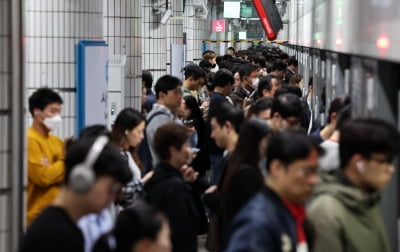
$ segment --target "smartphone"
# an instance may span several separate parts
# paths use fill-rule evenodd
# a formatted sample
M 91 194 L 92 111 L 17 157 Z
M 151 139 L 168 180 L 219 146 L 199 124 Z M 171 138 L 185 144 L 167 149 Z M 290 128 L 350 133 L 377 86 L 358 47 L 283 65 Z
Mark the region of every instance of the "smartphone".
M 197 153 L 201 150 L 199 148 L 193 147 L 192 146 L 192 151 L 195 153 Z
M 184 120 L 183 123 L 185 126 L 192 127 L 194 126 L 194 120 L 192 119 L 188 120 Z
M 254 90 L 248 97 L 249 99 L 253 98 L 256 93 L 256 90 Z

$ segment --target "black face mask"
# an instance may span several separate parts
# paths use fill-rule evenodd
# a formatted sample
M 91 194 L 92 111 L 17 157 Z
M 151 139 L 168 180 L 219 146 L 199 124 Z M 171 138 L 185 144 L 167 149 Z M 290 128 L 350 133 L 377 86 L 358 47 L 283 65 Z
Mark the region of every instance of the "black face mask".
M 218 65 L 214 64 L 211 64 L 213 65 L 210 67 L 214 68 Z

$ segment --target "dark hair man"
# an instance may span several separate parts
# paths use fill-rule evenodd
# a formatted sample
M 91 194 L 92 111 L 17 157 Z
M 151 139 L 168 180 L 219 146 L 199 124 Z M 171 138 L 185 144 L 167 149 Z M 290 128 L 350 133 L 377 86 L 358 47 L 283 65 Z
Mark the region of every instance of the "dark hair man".
M 298 73 L 298 61 L 294 56 L 290 57 L 287 63 L 287 64 L 285 79 L 288 84 L 290 80 L 293 75 Z
M 148 114 L 151 110 L 153 105 L 156 101 L 156 97 L 154 93 L 152 91 L 153 78 L 151 72 L 143 70 L 142 73 L 142 84 L 146 89 L 146 101 L 144 104 L 145 109 Z
M 248 112 L 247 118 L 255 117 L 259 119 L 267 120 L 271 119 L 271 111 L 273 103 L 273 98 L 261 98 L 251 104 L 250 108 Z
M 180 170 L 184 165 L 190 163 L 192 155 L 192 150 L 189 143 L 190 132 L 185 126 L 173 123 L 169 123 L 159 127 L 154 138 L 154 147 L 160 161 L 154 170 L 154 174 L 145 186 L 149 203 L 161 210 L 166 214 L 170 223 L 172 234 L 173 251 L 197 251 L 197 234 L 199 226 L 198 220 L 200 215 L 199 211 L 194 200 L 190 186 L 184 179 Z
M 303 225 L 304 225 L 305 213 L 304 205 L 311 194 L 314 186 L 317 181 L 318 155 L 318 147 L 314 145 L 310 138 L 299 132 L 286 131 L 273 136 L 270 140 L 267 152 L 267 162 L 266 167 L 268 171 L 268 175 L 266 179 L 266 186 L 250 200 L 237 214 L 228 229 L 227 242 L 224 251 L 306 251 L 307 247 L 307 239 Z
M 173 76 L 168 75 L 164 75 L 156 82 L 155 89 L 156 93 L 157 101 L 153 106 L 152 111 L 148 114 L 146 118 L 147 122 L 146 130 L 146 140 L 148 143 L 151 154 L 153 167 L 158 163 L 158 157 L 154 149 L 154 135 L 156 131 L 159 127 L 163 125 L 174 121 L 174 115 L 180 106 L 182 99 L 181 81 L 177 78 Z
M 285 80 L 285 75 L 287 66 L 286 63 L 285 63 L 281 61 L 277 61 L 273 63 L 271 70 L 271 74 L 276 76 L 277 77 L 282 80 Z
M 376 119 L 358 119 L 347 122 L 342 128 L 339 142 L 340 164 L 341 169 L 321 174 L 321 181 L 316 188 L 315 197 L 308 209 L 308 217 L 315 230 L 313 240 L 312 251 L 392 251 L 389 246 L 387 234 L 379 208 L 380 191 L 389 183 L 395 169 L 392 163 L 392 158 L 400 151 L 400 136 L 396 128 L 384 121 Z
M 113 201 L 114 201 L 123 184 L 132 179 L 132 173 L 127 163 L 117 149 L 109 144 L 106 136 L 102 136 L 94 141 L 87 139 L 81 139 L 69 145 L 65 160 L 65 174 L 64 183 L 61 191 L 53 202 L 51 206 L 48 207 L 37 217 L 28 230 L 20 250 L 21 252 L 28 251 L 58 251 L 67 252 L 84 251 L 84 238 L 76 223 L 79 218 L 90 213 L 99 213 Z M 88 183 L 87 190 L 81 190 L 81 183 L 77 180 L 78 176 L 74 176 L 78 168 L 84 168 L 80 165 L 88 165 L 83 169 L 94 172 L 94 179 L 93 183 Z
M 258 67 L 256 65 L 249 63 L 247 63 L 239 67 L 239 74 L 241 83 L 231 95 L 229 95 L 234 105 L 235 106 L 241 108 L 243 107 L 243 102 L 245 98 L 249 97 L 252 98 L 250 96 L 256 94 L 252 92 L 257 89 L 259 80 L 257 76 Z
M 223 102 L 227 102 L 226 96 L 227 96 L 232 93 L 232 88 L 234 81 L 233 74 L 228 70 L 226 70 L 222 69 L 224 70 L 219 70 L 214 76 L 213 81 L 214 91 L 211 96 L 210 99 L 209 111 L 211 114 L 213 109 L 214 111 L 216 107 Z
M 29 97 L 29 110 L 33 118 L 33 122 L 27 133 L 27 157 L 28 175 L 27 198 L 27 225 L 29 226 L 37 215 L 52 202 L 59 192 L 61 183 L 64 177 L 64 144 L 62 140 L 51 133 L 61 124 L 62 120 L 60 115 L 63 102 L 59 94 L 48 88 L 40 88 Z
M 274 98 L 275 93 L 282 85 L 282 80 L 281 80 L 276 77 L 272 75 L 268 75 L 266 76 L 261 78 L 259 82 L 257 90 L 258 96 L 260 98 L 264 97 L 267 98 Z
M 196 92 L 200 89 L 201 85 L 205 82 L 206 74 L 202 68 L 196 64 L 192 63 L 190 63 L 183 68 L 184 72 L 185 80 L 183 81 L 182 88 L 183 96 L 193 96 L 197 99 L 198 99 L 197 95 L 192 95 L 191 91 L 195 91 Z
M 230 55 L 234 57 L 235 55 L 235 48 L 233 47 L 228 47 L 226 53 L 226 54 Z
M 300 128 L 300 122 L 302 117 L 303 109 L 303 105 L 300 99 L 297 95 L 290 93 L 286 93 L 275 98 L 272 106 L 271 113 L 271 118 L 268 122 L 272 129 L 276 132 L 284 130 L 288 128 Z

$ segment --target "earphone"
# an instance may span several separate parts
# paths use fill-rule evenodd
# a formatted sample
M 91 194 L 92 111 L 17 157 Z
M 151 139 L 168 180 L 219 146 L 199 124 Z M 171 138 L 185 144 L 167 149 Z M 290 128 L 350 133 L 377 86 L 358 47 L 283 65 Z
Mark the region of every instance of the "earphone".
M 364 163 L 361 161 L 357 161 L 356 163 L 356 167 L 357 169 L 360 173 L 364 173 L 365 172 Z
M 104 135 L 100 135 L 102 136 L 97 137 L 87 154 L 83 163 L 80 163 L 74 166 L 69 177 L 68 183 L 71 188 L 76 192 L 80 194 L 84 194 L 88 192 L 91 188 L 94 183 L 95 179 L 95 174 L 93 168 L 94 164 L 100 155 L 102 151 L 109 141 L 108 137 Z

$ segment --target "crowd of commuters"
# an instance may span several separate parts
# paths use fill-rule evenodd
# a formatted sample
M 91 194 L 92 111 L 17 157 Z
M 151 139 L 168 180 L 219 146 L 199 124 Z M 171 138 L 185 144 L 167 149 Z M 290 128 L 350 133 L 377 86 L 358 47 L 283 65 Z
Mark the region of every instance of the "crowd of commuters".
M 90 125 L 81 131 L 78 139 L 63 141 L 51 133 L 61 121 L 62 98 L 55 92 L 47 88 L 40 88 L 29 97 L 29 110 L 33 118 L 33 124 L 28 130 L 27 230 L 21 243 L 20 251 L 111 252 L 140 252 L 159 251 L 194 252 L 198 250 L 198 236 L 207 234 L 206 249 L 214 251 L 391 251 L 378 204 L 381 192 L 389 182 L 394 171 L 392 160 L 400 151 L 400 135 L 394 126 L 382 120 L 352 118 L 350 97 L 337 97 L 331 102 L 326 125 L 314 122 L 311 108 L 312 86 L 305 87 L 303 78 L 298 72 L 298 60 L 275 48 L 252 47 L 242 52 L 230 47 L 222 57 L 211 51 L 204 51 L 202 62 L 189 64 L 183 68 L 184 80 L 166 74 L 154 82 L 150 72 L 143 71 L 143 95 L 142 112 L 128 107 L 119 112 L 111 130 L 102 125 Z

